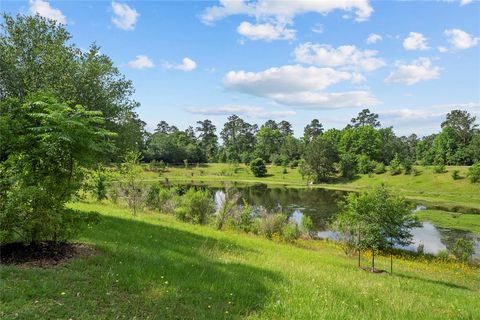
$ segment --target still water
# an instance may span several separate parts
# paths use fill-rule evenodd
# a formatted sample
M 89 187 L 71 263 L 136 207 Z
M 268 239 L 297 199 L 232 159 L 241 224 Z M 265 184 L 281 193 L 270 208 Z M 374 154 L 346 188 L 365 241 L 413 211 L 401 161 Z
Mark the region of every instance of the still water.
M 314 224 L 318 238 L 327 238 L 335 240 L 338 238 L 336 234 L 328 229 L 329 223 L 333 217 L 339 210 L 337 203 L 346 195 L 346 192 L 333 190 L 319 189 L 295 189 L 282 187 L 268 188 L 266 185 L 260 184 L 241 187 L 236 188 L 243 198 L 252 206 L 253 210 L 259 212 L 263 210 L 270 212 L 282 212 L 288 215 L 290 219 L 298 223 L 301 219 L 302 215 L 306 215 L 310 217 Z M 476 241 L 476 257 L 480 257 L 480 236 L 473 233 L 451 229 L 438 227 L 428 222 L 423 222 L 422 227 L 412 229 L 413 239 L 412 244 L 403 248 L 407 250 L 416 251 L 419 246 L 423 246 L 423 252 L 435 254 L 443 250 L 451 250 L 458 238 L 464 238 Z M 225 192 L 223 188 L 210 188 L 215 197 L 215 201 L 219 206 L 225 197 Z M 422 210 L 427 208 L 421 206 L 417 206 L 416 210 Z

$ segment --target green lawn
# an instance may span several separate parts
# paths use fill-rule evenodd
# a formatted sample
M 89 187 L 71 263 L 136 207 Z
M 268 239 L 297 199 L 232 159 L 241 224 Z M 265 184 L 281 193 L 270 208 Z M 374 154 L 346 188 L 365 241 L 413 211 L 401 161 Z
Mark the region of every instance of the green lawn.
M 467 211 L 471 208 L 480 210 L 480 184 L 472 184 L 465 178 L 469 167 L 447 167 L 447 172 L 438 174 L 434 173 L 432 169 L 418 166 L 417 168 L 420 173 L 416 176 L 403 174 L 392 176 L 388 173 L 377 175 L 359 175 L 356 179 L 349 181 L 338 181 L 333 183 L 316 185 L 320 187 L 352 191 L 358 191 L 384 183 L 399 193 L 412 200 L 452 211 Z M 228 164 L 208 164 L 200 166 L 192 166 L 188 169 L 181 167 L 170 167 L 167 172 L 160 175 L 155 172 L 145 172 L 146 178 L 151 181 L 169 179 L 170 181 L 195 182 L 202 181 L 206 182 L 233 181 L 247 183 L 261 182 L 271 185 L 284 185 L 292 187 L 307 187 L 307 181 L 302 179 L 297 169 L 288 169 L 286 174 L 282 173 L 284 167 L 274 166 L 268 166 L 268 176 L 263 178 L 255 178 L 246 166 L 242 165 L 235 172 L 233 166 Z M 461 179 L 453 180 L 450 173 L 454 170 L 459 170 Z
M 480 313 L 480 272 L 461 265 L 396 259 L 393 275 L 373 274 L 357 269 L 355 259 L 346 257 L 334 244 L 319 241 L 302 243 L 305 248 L 275 242 L 249 235 L 216 231 L 209 227 L 182 223 L 169 216 L 151 213 L 134 217 L 126 210 L 106 204 L 76 203 L 73 207 L 86 211 L 95 210 L 101 212 L 102 218 L 99 224 L 86 231 L 76 240 L 92 244 L 96 249 L 96 255 L 78 258 L 54 269 L 47 269 L 0 266 L 0 318 L 7 319 L 180 319 L 476 319 Z M 388 268 L 388 258 L 379 257 L 378 262 L 380 268 Z

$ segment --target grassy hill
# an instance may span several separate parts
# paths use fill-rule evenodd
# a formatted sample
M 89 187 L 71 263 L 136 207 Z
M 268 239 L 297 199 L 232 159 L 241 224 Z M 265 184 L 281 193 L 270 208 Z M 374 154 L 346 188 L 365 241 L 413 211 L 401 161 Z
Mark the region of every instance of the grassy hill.
M 11 266 L 0 266 L 0 318 L 5 319 L 164 319 L 397 319 L 475 319 L 480 313 L 480 271 L 459 265 L 439 262 L 400 259 L 395 260 L 393 277 L 387 274 L 373 274 L 356 268 L 356 259 L 347 257 L 333 243 L 303 241 L 297 246 L 270 241 L 262 238 L 231 232 L 218 232 L 206 226 L 185 224 L 165 215 L 149 213 L 134 217 L 126 210 L 108 204 L 88 203 L 75 203 L 73 207 L 84 211 L 96 210 L 102 213 L 101 223 L 83 232 L 77 240 L 90 244 L 96 249 L 94 254 L 77 258 L 51 269 L 30 268 Z M 387 269 L 389 258 L 378 257 L 378 266 Z

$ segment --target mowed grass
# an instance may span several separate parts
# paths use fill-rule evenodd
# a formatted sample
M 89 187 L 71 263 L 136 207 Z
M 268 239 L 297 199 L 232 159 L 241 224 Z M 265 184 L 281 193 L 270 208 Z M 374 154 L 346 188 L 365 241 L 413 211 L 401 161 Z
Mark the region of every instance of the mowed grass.
M 351 191 L 359 191 L 385 183 L 396 192 L 414 201 L 440 207 L 449 211 L 467 210 L 471 208 L 480 210 L 480 183 L 472 184 L 466 178 L 468 167 L 464 166 L 448 166 L 445 173 L 434 173 L 432 167 L 415 166 L 419 173 L 418 175 L 406 175 L 402 174 L 393 176 L 388 173 L 367 175 L 358 175 L 355 179 L 348 181 L 339 179 L 333 183 L 314 185 L 318 187 Z M 163 180 L 167 178 L 171 181 L 217 183 L 221 181 L 230 181 L 242 183 L 265 183 L 273 186 L 282 185 L 293 187 L 307 187 L 307 180 L 303 180 L 297 169 L 287 168 L 287 173 L 283 174 L 283 167 L 277 166 L 268 166 L 268 177 L 258 178 L 253 176 L 248 167 L 242 164 L 235 171 L 235 167 L 229 164 L 206 164 L 199 166 L 192 165 L 187 169 L 181 166 L 168 168 L 166 172 L 160 175 L 155 172 L 145 172 L 145 178 L 151 181 Z M 461 179 L 452 180 L 451 174 L 452 170 L 459 170 Z
M 456 264 L 396 259 L 394 263 L 394 275 L 370 273 L 356 268 L 356 260 L 345 256 L 334 244 L 320 241 L 302 241 L 302 247 L 270 241 L 259 237 L 227 231 L 221 232 L 206 226 L 191 225 L 177 221 L 172 217 L 155 213 L 147 213 L 134 217 L 126 210 L 109 204 L 87 203 L 74 203 L 73 207 L 84 211 L 96 210 L 102 214 L 101 222 L 83 233 L 76 241 L 88 243 L 96 248 L 95 255 L 77 258 L 53 269 L 28 268 L 12 266 L 1 266 L 1 293 L 0 319 L 235 319 L 243 318 L 254 319 L 477 319 L 480 314 L 480 271 Z M 377 257 L 378 267 L 388 269 L 388 258 Z
M 439 210 L 423 210 L 416 213 L 422 221 L 429 221 L 436 225 L 443 227 L 473 232 L 480 235 L 480 215 L 476 214 L 462 214 Z

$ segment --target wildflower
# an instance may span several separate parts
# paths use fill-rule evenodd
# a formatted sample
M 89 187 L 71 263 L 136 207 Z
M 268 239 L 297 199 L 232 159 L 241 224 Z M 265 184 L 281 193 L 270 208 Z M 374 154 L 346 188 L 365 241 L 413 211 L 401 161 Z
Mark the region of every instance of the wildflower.
M 61 292 L 61 295 L 66 295 L 66 293 L 65 292 Z

